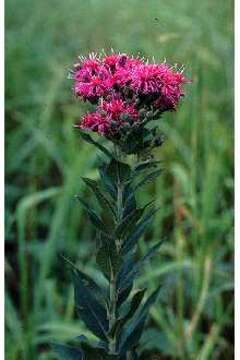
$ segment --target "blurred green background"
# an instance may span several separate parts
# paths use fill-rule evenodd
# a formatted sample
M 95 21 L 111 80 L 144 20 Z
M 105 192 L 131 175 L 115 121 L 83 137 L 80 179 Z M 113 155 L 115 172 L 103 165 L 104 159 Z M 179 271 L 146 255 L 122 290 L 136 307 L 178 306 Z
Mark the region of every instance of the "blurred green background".
M 151 230 L 140 243 L 140 252 L 144 252 L 149 244 L 167 235 L 167 239 L 158 254 L 143 271 L 138 284 L 147 284 L 150 292 L 161 282 L 163 287 L 159 302 L 152 310 L 145 334 L 140 347 L 155 351 L 145 353 L 145 359 L 233 359 L 233 111 L 233 1 L 217 0 L 151 0 L 147 1 L 139 0 L 84 0 L 53 1 L 7 0 L 6 5 L 6 247 L 6 360 L 55 359 L 48 346 L 50 340 L 65 341 L 83 333 L 89 334 L 74 313 L 73 290 L 70 277 L 58 255 L 63 252 L 74 260 L 81 269 L 99 278 L 94 258 L 94 233 L 81 207 L 72 197 L 77 193 L 82 193 L 91 201 L 95 201 L 86 191 L 80 176 L 97 178 L 96 166 L 99 155 L 92 146 L 82 143 L 72 126 L 85 109 L 82 104 L 74 99 L 71 92 L 71 81 L 67 79 L 67 73 L 78 55 L 105 48 L 134 54 L 138 52 L 147 57 L 186 65 L 187 73 L 193 80 L 193 84 L 187 86 L 185 99 L 178 112 L 165 115 L 159 125 L 167 137 L 166 143 L 155 155 L 163 161 L 165 170 L 154 186 L 147 187 L 139 196 L 140 200 L 150 200 L 154 194 L 161 209 L 156 216 Z

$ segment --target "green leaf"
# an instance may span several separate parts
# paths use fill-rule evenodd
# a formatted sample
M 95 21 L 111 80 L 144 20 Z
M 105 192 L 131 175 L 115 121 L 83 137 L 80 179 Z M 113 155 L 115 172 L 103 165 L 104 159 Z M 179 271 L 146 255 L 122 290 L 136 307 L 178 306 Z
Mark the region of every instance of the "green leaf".
M 88 360 L 105 360 L 109 359 L 108 355 L 106 353 L 102 348 L 98 347 L 94 347 L 89 344 L 86 342 L 82 342 L 81 344 L 81 348 L 82 348 L 86 357 L 85 359 Z
M 141 340 L 141 344 L 145 350 L 151 350 L 155 349 L 166 355 L 170 356 L 173 359 L 176 352 L 176 350 L 172 345 L 172 344 L 165 333 L 154 328 L 149 328 L 151 329 L 146 329 L 143 334 Z
M 134 260 L 133 253 L 129 253 L 122 259 L 124 260 L 122 264 L 119 272 L 118 272 L 116 284 L 118 290 L 122 289 L 121 288 L 121 284 L 124 283 L 124 280 L 129 272 L 131 271 L 134 265 Z
M 131 184 L 126 184 L 125 186 L 124 184 L 123 195 L 123 206 L 124 208 L 123 213 L 123 217 L 124 217 L 128 214 L 135 209 L 136 209 L 136 201 L 134 192 Z
M 160 162 L 161 161 L 155 161 L 151 159 L 150 160 L 142 162 L 135 166 L 134 171 L 136 173 L 138 173 L 145 170 L 153 167 L 156 168 L 157 166 Z
M 84 279 L 78 274 L 74 270 L 73 277 L 75 297 L 75 302 L 77 310 L 79 316 L 84 322 L 87 327 L 97 336 L 101 339 L 106 340 L 106 336 L 108 329 L 108 324 L 106 308 L 101 305 L 90 290 L 85 286 Z
M 137 223 L 137 224 L 133 230 L 132 233 L 126 240 L 123 244 L 121 252 L 124 255 L 128 253 L 136 244 L 138 240 L 143 234 L 147 227 L 151 222 L 153 217 L 158 210 L 158 208 L 156 209 L 152 209 L 145 215 L 141 221 Z
M 153 256 L 158 250 L 165 240 L 167 238 L 164 238 L 162 239 L 153 246 L 151 247 L 147 253 L 147 254 L 139 261 L 143 264 Z
M 136 224 L 140 219 L 142 216 L 144 212 L 147 207 L 153 204 L 154 200 L 149 202 L 144 206 L 144 207 L 136 209 L 135 207 L 130 213 L 126 214 L 124 218 L 122 220 L 118 225 L 115 231 L 116 237 L 122 237 L 126 236 L 127 233 L 130 233 Z
M 106 233 L 106 227 L 105 225 L 95 212 L 96 211 L 91 210 L 88 204 L 78 195 L 76 195 L 77 200 L 83 205 L 87 213 L 90 220 L 96 228 Z
M 66 360 L 84 360 L 85 358 L 81 349 L 76 348 L 71 346 L 59 344 L 52 344 L 53 351 L 59 355 L 61 359 Z
M 120 333 L 122 328 L 128 320 L 130 320 L 134 315 L 140 305 L 145 293 L 146 289 L 142 289 L 140 290 L 139 290 L 134 294 L 130 304 L 130 307 L 126 315 L 120 318 L 116 321 L 115 326 L 111 333 L 112 334 L 117 336 L 118 337 Z
M 103 209 L 109 209 L 109 210 L 115 218 L 115 212 L 113 207 L 110 201 L 105 195 L 99 186 L 97 181 L 87 178 L 82 177 L 83 180 L 86 185 L 92 190 L 99 202 L 99 203 Z
M 163 169 L 157 169 L 159 170 L 155 170 L 147 175 L 136 185 L 135 184 L 134 191 L 138 190 L 141 186 L 142 186 L 153 181 L 161 174 L 162 170 Z
M 130 214 L 126 215 L 116 228 L 115 233 L 116 237 L 119 238 L 123 237 L 128 231 L 131 231 L 131 229 L 138 221 L 141 217 L 144 211 L 144 208 L 139 208 L 141 209 L 134 209 Z
M 118 183 L 123 183 L 127 181 L 129 181 L 129 179 L 131 175 L 131 169 L 129 165 L 125 163 L 120 162 L 114 159 L 112 159 L 108 165 L 106 169 L 106 173 L 109 177 L 113 183 L 117 184 Z
M 119 292 L 117 300 L 117 307 L 119 308 L 124 302 L 128 297 L 131 292 L 133 287 L 133 283 L 132 282 L 129 286 L 123 289 L 119 289 Z
M 159 293 L 160 287 L 160 285 L 155 292 L 149 297 L 140 310 L 136 315 L 134 320 L 130 323 L 126 325 L 122 334 L 119 341 L 119 350 L 121 353 L 125 353 L 129 350 L 133 348 L 138 342 L 142 334 L 142 333 L 146 319 L 147 319 L 150 308 L 155 302 L 157 299 Z
M 134 260 L 132 252 L 123 257 L 124 261 L 122 264 L 117 276 L 116 287 L 118 301 L 117 299 L 117 306 L 120 307 L 122 303 L 126 300 L 130 293 L 133 287 L 133 282 L 131 281 L 125 282 L 125 280 L 133 268 L 134 266 Z
M 164 240 L 159 241 L 157 244 L 150 248 L 150 249 L 144 257 L 136 263 L 135 264 L 130 262 L 128 266 L 129 270 L 128 272 L 126 267 L 121 273 L 121 276 L 119 276 L 117 285 L 120 293 L 130 286 L 145 264 L 145 262 L 149 260 L 157 251 L 162 244 Z
M 127 330 L 125 328 L 125 331 L 120 339 L 119 350 L 121 354 L 124 354 L 129 350 L 135 347 L 139 341 L 143 332 L 143 331 L 147 317 L 147 313 L 145 316 L 139 318 L 139 320 L 135 323 L 134 324 L 130 324 Z
M 68 258 L 63 255 L 61 255 L 61 257 L 70 268 L 71 271 L 76 273 L 77 276 L 81 278 L 81 279 L 84 284 L 84 286 L 88 288 L 95 297 L 96 299 L 100 300 L 103 304 L 106 302 L 107 294 L 105 290 L 106 289 L 103 289 L 98 285 L 96 283 L 91 277 L 84 273 L 73 264 Z
M 106 164 L 104 164 L 99 168 L 99 172 L 101 180 L 101 181 L 106 191 L 107 191 L 114 201 L 116 201 L 117 197 L 117 189 L 116 185 L 109 176 L 106 171 Z
M 115 274 L 118 272 L 121 262 L 121 258 L 117 250 L 115 240 L 112 238 L 105 236 L 102 234 L 100 239 L 101 243 L 96 256 L 96 260 L 102 272 L 109 278 L 111 273 Z
M 81 131 L 80 134 L 80 135 L 82 138 L 84 140 L 89 143 L 94 145 L 96 147 L 107 156 L 111 159 L 113 158 L 113 156 L 109 151 L 109 150 L 99 143 L 92 139 L 90 135 L 85 133 Z
M 124 318 L 124 322 L 126 322 L 133 316 L 140 305 L 145 293 L 146 289 L 140 289 L 134 294 L 132 299 L 131 302 L 129 311 L 127 313 Z

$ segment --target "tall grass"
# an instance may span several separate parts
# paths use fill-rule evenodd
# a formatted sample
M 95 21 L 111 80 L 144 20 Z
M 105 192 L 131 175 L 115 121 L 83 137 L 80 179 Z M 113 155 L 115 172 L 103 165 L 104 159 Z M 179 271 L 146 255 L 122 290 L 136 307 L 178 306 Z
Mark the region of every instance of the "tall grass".
M 52 1 L 8 0 L 6 4 L 6 223 L 6 359 L 55 359 L 48 346 L 50 340 L 67 340 L 87 331 L 74 314 L 73 290 L 69 275 L 57 255 L 63 252 L 73 259 L 78 265 L 100 281 L 99 274 L 94 262 L 94 236 L 81 208 L 73 199 L 73 195 L 82 192 L 88 197 L 80 176 L 97 177 L 95 166 L 99 156 L 94 149 L 80 141 L 72 126 L 85 109 L 71 97 L 71 84 L 67 79 L 67 71 L 76 56 L 89 51 L 113 48 L 120 51 L 141 54 L 148 57 L 186 65 L 187 73 L 193 80 L 183 104 L 177 113 L 166 116 L 160 125 L 168 140 L 156 156 L 163 160 L 165 171 L 153 187 L 139 194 L 139 199 L 151 198 L 153 192 L 161 208 L 148 235 L 140 243 L 140 251 L 144 251 L 146 242 L 168 237 L 152 265 L 145 268 L 140 279 L 140 284 L 148 284 L 149 292 L 162 282 L 163 286 L 159 303 L 153 308 L 147 330 L 142 340 L 142 347 L 156 350 L 160 358 L 205 360 L 210 359 L 230 359 L 233 355 L 232 343 L 233 339 L 233 268 L 233 132 L 232 127 L 233 47 L 232 22 L 233 2 L 224 0 L 180 1 L 129 0 L 117 1 L 84 0 Z M 151 358 L 146 351 L 145 358 Z

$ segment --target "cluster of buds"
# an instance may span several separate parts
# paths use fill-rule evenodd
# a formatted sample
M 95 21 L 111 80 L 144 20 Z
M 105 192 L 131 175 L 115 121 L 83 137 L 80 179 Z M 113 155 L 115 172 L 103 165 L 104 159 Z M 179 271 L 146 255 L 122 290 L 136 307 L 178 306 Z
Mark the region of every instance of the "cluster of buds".
M 72 74 L 74 82 L 74 93 L 76 97 L 95 105 L 95 111 L 85 114 L 76 126 L 83 130 L 92 131 L 104 136 L 117 144 L 127 153 L 136 153 L 156 142 L 151 131 L 147 130 L 145 126 L 151 120 L 159 119 L 162 113 L 166 111 L 175 110 L 180 100 L 184 94 L 183 89 L 183 84 L 188 82 L 181 69 L 169 66 L 166 62 L 159 64 L 146 62 L 142 59 L 138 58 L 130 57 L 125 54 L 118 54 L 102 55 L 90 54 L 88 58 L 80 58 L 80 60 L 74 67 Z

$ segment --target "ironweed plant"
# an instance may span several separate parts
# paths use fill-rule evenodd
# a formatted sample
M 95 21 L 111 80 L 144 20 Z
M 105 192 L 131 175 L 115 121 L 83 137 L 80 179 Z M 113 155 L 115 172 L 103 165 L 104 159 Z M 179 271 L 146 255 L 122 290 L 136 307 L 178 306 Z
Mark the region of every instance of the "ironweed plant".
M 79 124 L 74 125 L 79 131 L 82 139 L 95 146 L 103 154 L 99 171 L 100 181 L 83 178 L 84 183 L 94 194 L 101 208 L 100 213 L 93 210 L 80 194 L 76 197 L 85 209 L 89 219 L 96 229 L 96 261 L 106 280 L 106 286 L 102 287 L 65 258 L 66 263 L 70 266 L 74 285 L 76 309 L 80 318 L 86 326 L 99 340 L 91 344 L 84 335 L 77 338 L 73 346 L 54 344 L 54 348 L 61 358 L 70 360 L 91 359 L 107 359 L 132 360 L 139 359 L 138 346 L 150 308 L 157 299 L 160 287 L 145 299 L 146 289 L 136 289 L 133 284 L 143 266 L 158 250 L 162 242 L 153 245 L 141 260 L 136 257 L 137 243 L 152 220 L 157 210 L 152 201 L 141 207 L 137 205 L 136 194 L 145 184 L 154 181 L 161 173 L 160 162 L 154 158 L 153 149 L 163 144 L 163 135 L 159 132 L 157 122 L 164 112 L 175 110 L 183 96 L 183 84 L 188 82 L 181 69 L 171 67 L 166 63 L 156 64 L 147 62 L 140 58 L 135 58 L 122 54 L 105 55 L 90 54 L 88 58 L 80 58 L 71 73 L 74 84 L 74 93 L 77 98 L 90 103 L 95 107 L 95 111 L 85 114 Z M 89 132 L 95 132 L 110 141 L 109 148 L 92 138 Z

